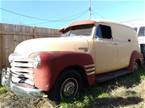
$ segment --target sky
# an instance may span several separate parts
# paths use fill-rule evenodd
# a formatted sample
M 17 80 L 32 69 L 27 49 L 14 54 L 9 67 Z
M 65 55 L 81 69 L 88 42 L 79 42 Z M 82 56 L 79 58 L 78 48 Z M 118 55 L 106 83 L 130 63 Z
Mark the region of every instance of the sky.
M 90 19 L 89 12 L 89 7 L 90 3 L 89 0 L 0 0 L 0 23 L 5 23 L 16 24 L 25 25 L 36 26 L 52 28 L 61 28 L 67 25 L 72 22 L 77 20 Z M 144 21 L 145 21 L 145 0 L 91 0 L 92 12 L 91 20 L 92 19 L 97 19 L 108 20 L 117 22 L 122 23 L 126 23 L 133 24 L 133 22 Z

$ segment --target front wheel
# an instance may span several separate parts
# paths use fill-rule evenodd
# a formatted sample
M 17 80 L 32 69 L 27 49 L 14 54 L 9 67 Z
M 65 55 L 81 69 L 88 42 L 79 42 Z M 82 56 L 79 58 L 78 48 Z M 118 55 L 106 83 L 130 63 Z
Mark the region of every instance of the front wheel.
M 60 89 L 60 98 L 63 99 L 68 99 L 75 98 L 77 95 L 79 91 L 79 83 L 76 78 L 72 77 L 68 78 L 66 78 L 62 83 Z
M 53 89 L 52 90 L 53 92 L 51 93 L 53 97 L 53 100 L 59 101 L 60 100 L 72 100 L 76 98 L 77 98 L 77 95 L 78 97 L 80 91 L 82 87 L 82 79 L 80 75 L 81 74 L 78 74 L 76 70 L 71 70 L 73 69 L 69 70 L 64 71 L 64 72 L 56 82 Z

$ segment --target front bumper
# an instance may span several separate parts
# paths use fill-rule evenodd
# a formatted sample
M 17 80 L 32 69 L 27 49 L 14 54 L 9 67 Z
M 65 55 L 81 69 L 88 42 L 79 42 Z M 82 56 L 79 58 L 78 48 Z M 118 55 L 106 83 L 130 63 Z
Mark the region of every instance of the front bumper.
M 8 70 L 3 70 L 2 73 L 1 80 L 1 84 L 4 86 L 9 90 L 14 92 L 15 94 L 23 96 L 36 97 L 47 97 L 47 95 L 45 93 L 38 89 L 34 88 L 24 87 L 12 82 L 11 79 L 11 74 L 10 69 L 6 69 Z

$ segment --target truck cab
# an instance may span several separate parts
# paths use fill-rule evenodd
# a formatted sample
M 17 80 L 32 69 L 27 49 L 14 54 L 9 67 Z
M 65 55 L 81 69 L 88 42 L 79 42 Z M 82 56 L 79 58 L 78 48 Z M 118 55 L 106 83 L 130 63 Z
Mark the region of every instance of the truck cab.
M 118 76 L 132 72 L 137 69 L 137 68 L 142 62 L 143 57 L 140 51 L 138 44 L 136 32 L 132 28 L 116 23 L 105 21 L 86 20 L 78 21 L 72 23 L 65 28 L 61 29 L 62 36 L 58 38 L 42 38 L 27 40 L 17 45 L 14 51 L 9 57 L 10 67 L 7 71 L 3 73 L 2 84 L 8 87 L 17 94 L 25 94 L 33 96 L 41 96 L 47 93 L 50 98 L 55 100 L 70 99 L 75 98 L 81 91 L 81 89 L 87 85 L 94 85 L 98 81 L 103 81 L 107 79 L 111 79 Z M 119 70 L 123 69 L 127 70 L 124 72 Z

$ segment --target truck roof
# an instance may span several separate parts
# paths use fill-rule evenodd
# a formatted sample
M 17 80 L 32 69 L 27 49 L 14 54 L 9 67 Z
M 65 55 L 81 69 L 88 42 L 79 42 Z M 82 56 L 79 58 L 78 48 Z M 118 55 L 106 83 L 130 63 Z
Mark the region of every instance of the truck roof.
M 116 24 L 127 27 L 131 29 L 132 29 L 132 28 L 126 25 L 124 25 L 120 23 L 113 22 L 105 20 L 83 20 L 79 21 L 75 21 L 71 23 L 69 24 L 71 25 L 69 25 L 65 28 L 60 29 L 59 31 L 62 32 L 66 29 L 74 26 L 85 25 L 90 24 L 94 24 L 94 25 L 98 22 L 112 24 Z
M 82 21 L 77 21 L 73 22 L 68 26 L 66 27 L 70 27 L 79 25 L 92 24 L 96 24 L 97 22 L 108 23 L 113 24 L 117 24 L 123 26 L 125 26 L 130 28 L 132 28 L 128 26 L 120 23 L 114 22 L 107 20 L 80 20 Z
M 83 20 L 79 21 L 76 21 L 71 23 L 69 26 L 74 26 L 81 25 L 92 24 L 96 24 L 96 21 L 94 20 Z

